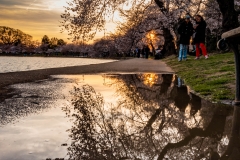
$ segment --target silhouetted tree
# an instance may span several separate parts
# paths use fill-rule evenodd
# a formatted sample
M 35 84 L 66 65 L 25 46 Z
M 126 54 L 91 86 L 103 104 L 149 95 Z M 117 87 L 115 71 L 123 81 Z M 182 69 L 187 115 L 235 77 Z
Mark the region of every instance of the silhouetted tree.
M 57 44 L 58 46 L 62 46 L 66 44 L 66 42 L 62 39 L 58 39 Z
M 21 30 L 8 27 L 4 26 L 0 26 L 0 43 L 9 45 L 14 45 L 16 46 L 20 44 L 23 45 L 27 46 L 27 45 L 31 44 L 32 36 L 29 35 L 21 31 Z
M 42 44 L 46 44 L 49 45 L 50 44 L 50 40 L 48 36 L 46 35 L 44 35 L 42 39 Z

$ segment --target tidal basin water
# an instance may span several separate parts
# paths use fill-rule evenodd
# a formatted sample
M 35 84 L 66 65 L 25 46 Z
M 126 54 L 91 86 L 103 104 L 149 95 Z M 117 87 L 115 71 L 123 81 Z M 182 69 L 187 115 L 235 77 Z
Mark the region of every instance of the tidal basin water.
M 117 61 L 115 60 L 97 59 L 83 58 L 67 58 L 43 57 L 26 57 L 0 56 L 0 73 L 14 72 L 21 71 L 25 71 L 41 69 L 52 68 L 64 67 L 73 66 L 77 66 L 93 64 L 97 64 L 110 62 Z
M 161 74 L 143 73 L 145 74 L 87 75 L 66 75 L 52 76 L 49 80 L 38 81 L 30 83 L 12 85 L 14 96 L 0 103 L 0 160 L 7 160 L 70 159 L 105 159 L 109 160 L 120 159 L 126 159 L 157 160 L 157 159 L 200 160 L 210 159 L 210 157 L 228 157 L 234 149 L 233 145 L 228 145 L 234 141 L 238 141 L 237 137 L 232 136 L 232 130 L 238 130 L 232 124 L 233 120 L 237 120 L 240 112 L 231 106 L 213 103 L 207 101 L 190 92 L 188 86 L 184 85 L 184 82 L 175 75 L 167 74 Z

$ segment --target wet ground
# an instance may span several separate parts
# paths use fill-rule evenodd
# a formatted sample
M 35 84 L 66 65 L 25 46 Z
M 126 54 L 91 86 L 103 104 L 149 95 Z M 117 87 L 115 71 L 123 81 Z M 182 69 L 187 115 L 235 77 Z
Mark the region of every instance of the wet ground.
M 201 160 L 220 157 L 227 159 L 230 155 L 238 159 L 239 130 L 238 121 L 239 113 L 238 108 L 232 106 L 221 104 L 211 103 L 200 98 L 196 95 L 190 92 L 188 86 L 184 85 L 184 82 L 175 75 L 169 74 L 155 74 L 146 73 L 142 74 L 109 74 L 87 75 L 71 75 L 53 76 L 49 79 L 28 83 L 12 85 L 14 96 L 0 103 L 0 160 L 75 159 L 140 159 L 145 160 L 156 159 Z

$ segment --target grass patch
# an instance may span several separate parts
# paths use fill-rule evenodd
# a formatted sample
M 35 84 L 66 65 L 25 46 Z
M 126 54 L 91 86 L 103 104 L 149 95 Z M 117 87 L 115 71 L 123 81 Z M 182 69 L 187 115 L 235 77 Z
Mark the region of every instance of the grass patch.
M 220 70 L 218 71 L 222 72 L 231 71 L 235 69 L 235 66 L 233 65 L 225 65 L 227 66 L 222 66 Z
M 219 101 L 229 99 L 233 101 L 235 93 L 235 87 L 228 87 L 235 85 L 235 70 L 234 53 L 226 53 L 222 54 L 211 54 L 208 60 L 202 57 L 198 60 L 194 60 L 195 56 L 188 56 L 188 60 L 179 62 L 176 56 L 171 56 L 162 60 L 175 71 L 178 76 L 184 80 L 186 84 L 190 86 L 190 88 L 196 92 L 204 98 L 215 101 Z

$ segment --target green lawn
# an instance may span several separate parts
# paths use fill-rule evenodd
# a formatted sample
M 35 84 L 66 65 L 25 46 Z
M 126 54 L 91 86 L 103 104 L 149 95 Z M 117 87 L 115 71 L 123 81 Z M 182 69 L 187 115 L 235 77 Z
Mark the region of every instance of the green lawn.
M 162 60 L 169 66 L 174 70 L 179 77 L 183 79 L 188 86 L 202 97 L 206 98 L 212 101 L 231 100 L 235 99 L 235 70 L 234 53 L 225 53 L 223 54 L 210 54 L 209 59 L 204 59 L 203 55 L 199 60 L 194 60 L 195 56 L 188 56 L 188 60 L 179 62 L 176 56 L 170 56 Z

